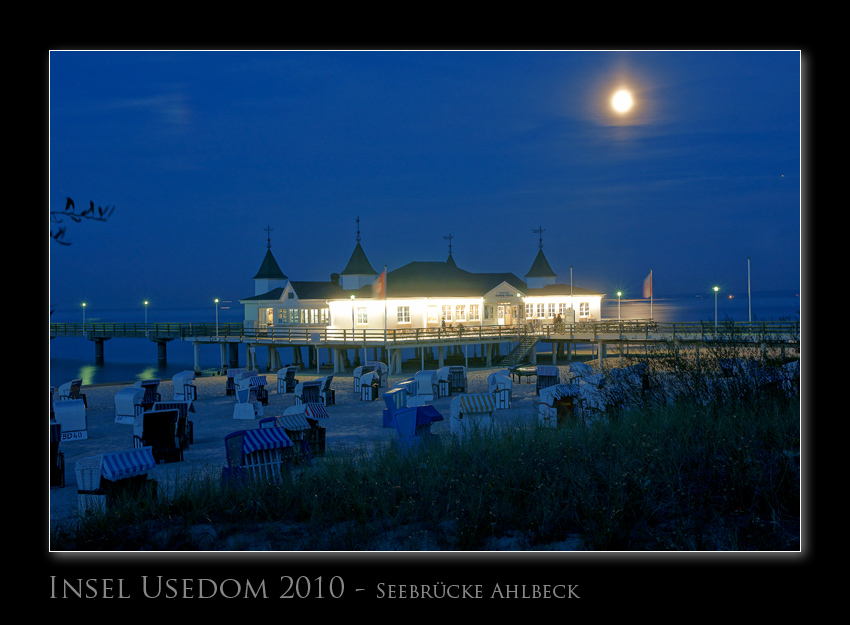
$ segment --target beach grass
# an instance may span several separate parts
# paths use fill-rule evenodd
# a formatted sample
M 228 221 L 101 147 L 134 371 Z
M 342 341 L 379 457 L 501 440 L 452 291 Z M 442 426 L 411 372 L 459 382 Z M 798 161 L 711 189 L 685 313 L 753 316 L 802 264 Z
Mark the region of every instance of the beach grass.
M 106 508 L 83 514 L 53 530 L 50 539 L 53 550 L 273 550 L 277 551 L 500 550 L 558 549 L 568 540 L 571 548 L 598 551 L 792 551 L 800 549 L 800 414 L 799 375 L 789 388 L 766 384 L 757 373 L 780 362 L 770 363 L 717 385 L 719 360 L 743 354 L 705 348 L 699 356 L 668 347 L 640 360 L 649 364 L 647 380 L 638 397 L 621 400 L 617 409 L 551 429 L 520 421 L 462 439 L 444 436 L 439 442 L 403 452 L 396 445 L 384 443 L 330 452 L 306 465 L 293 465 L 277 483 L 222 484 L 217 470 L 188 472 L 169 493 L 165 488 L 116 501 Z

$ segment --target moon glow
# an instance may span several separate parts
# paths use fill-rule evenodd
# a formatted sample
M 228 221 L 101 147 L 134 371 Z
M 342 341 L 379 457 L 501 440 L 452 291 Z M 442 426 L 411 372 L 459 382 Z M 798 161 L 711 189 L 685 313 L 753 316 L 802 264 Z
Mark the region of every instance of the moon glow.
M 631 95 L 627 90 L 621 90 L 615 93 L 611 101 L 612 106 L 617 112 L 624 113 L 631 109 L 633 102 Z

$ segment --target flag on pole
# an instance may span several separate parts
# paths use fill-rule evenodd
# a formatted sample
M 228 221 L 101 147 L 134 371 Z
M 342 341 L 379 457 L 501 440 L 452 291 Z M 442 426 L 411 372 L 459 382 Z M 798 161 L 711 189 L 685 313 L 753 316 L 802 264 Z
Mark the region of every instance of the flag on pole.
M 652 270 L 644 280 L 643 289 L 643 298 L 651 298 L 653 293 L 652 280 Z
M 381 299 L 386 299 L 386 267 L 381 275 L 377 279 L 372 286 L 372 293 L 373 297 Z

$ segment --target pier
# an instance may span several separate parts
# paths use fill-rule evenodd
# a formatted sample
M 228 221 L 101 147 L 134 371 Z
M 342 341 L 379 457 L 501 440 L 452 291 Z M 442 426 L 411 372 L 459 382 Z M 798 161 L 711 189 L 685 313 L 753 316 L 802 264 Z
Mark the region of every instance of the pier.
M 685 322 L 665 323 L 646 320 L 601 320 L 559 325 L 547 324 L 538 325 L 476 326 L 444 328 L 372 329 L 355 330 L 318 327 L 247 327 L 241 323 L 120 323 L 50 324 L 50 338 L 69 337 L 84 337 L 94 342 L 96 361 L 103 362 L 103 342 L 115 338 L 145 339 L 157 343 L 159 364 L 166 363 L 166 345 L 173 340 L 190 341 L 194 346 L 194 367 L 197 374 L 201 371 L 199 349 L 202 344 L 220 345 L 222 370 L 239 367 L 239 347 L 244 345 L 248 368 L 256 368 L 256 348 L 268 349 L 268 371 L 275 371 L 282 366 L 279 349 L 293 349 L 293 359 L 285 361 L 320 370 L 320 350 L 328 350 L 328 361 L 336 372 L 343 371 L 362 354 L 365 363 L 369 349 L 373 350 L 374 360 L 385 358 L 392 373 L 401 373 L 402 349 L 415 349 L 424 370 L 426 351 L 442 366 L 449 350 L 462 351 L 467 360 L 470 346 L 479 346 L 487 366 L 537 362 L 537 346 L 541 343 L 552 344 L 551 359 L 554 364 L 559 353 L 570 359 L 577 345 L 595 345 L 600 362 L 613 347 L 622 355 L 631 348 L 670 343 L 684 347 L 698 347 L 702 344 L 753 345 L 762 348 L 799 349 L 800 345 L 800 322 Z M 300 350 L 308 347 L 309 359 L 305 364 Z

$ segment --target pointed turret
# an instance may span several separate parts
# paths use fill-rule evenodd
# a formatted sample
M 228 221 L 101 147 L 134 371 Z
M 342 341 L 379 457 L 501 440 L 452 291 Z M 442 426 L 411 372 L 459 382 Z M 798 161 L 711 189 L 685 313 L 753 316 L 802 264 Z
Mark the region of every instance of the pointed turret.
M 378 274 L 371 265 L 366 256 L 360 243 L 359 216 L 357 218 L 358 228 L 355 248 L 345 268 L 340 274 L 340 284 L 344 290 L 354 290 L 373 283 Z
M 556 282 L 557 276 L 552 269 L 542 250 L 542 232 L 545 230 L 541 227 L 537 230 L 532 231 L 540 234 L 539 249 L 538 253 L 529 271 L 525 276 L 528 288 L 539 288 Z
M 259 270 L 253 279 L 255 283 L 255 295 L 263 294 L 280 287 L 285 287 L 288 280 L 287 276 L 282 272 L 271 251 L 270 246 L 270 238 L 267 238 L 267 251 L 261 265 Z M 269 232 L 273 230 L 267 226 L 266 231 Z

